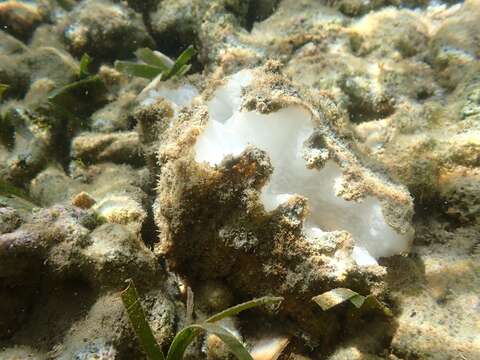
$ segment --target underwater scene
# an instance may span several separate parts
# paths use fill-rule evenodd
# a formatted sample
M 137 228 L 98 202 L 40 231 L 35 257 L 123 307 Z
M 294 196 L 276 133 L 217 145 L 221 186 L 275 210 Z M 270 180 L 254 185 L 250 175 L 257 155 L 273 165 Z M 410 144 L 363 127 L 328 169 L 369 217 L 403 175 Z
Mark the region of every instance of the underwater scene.
M 436 360 L 480 360 L 480 0 L 0 0 L 0 360 Z

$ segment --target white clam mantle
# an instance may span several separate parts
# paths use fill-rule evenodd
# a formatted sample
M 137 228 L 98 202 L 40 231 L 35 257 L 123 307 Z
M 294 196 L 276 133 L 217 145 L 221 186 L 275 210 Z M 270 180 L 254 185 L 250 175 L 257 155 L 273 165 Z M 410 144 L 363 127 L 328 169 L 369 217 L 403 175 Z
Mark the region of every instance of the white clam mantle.
M 351 233 L 355 242 L 353 257 L 359 266 L 377 264 L 376 259 L 400 253 L 408 249 L 409 235 L 399 234 L 387 224 L 384 218 L 379 200 L 373 197 L 367 197 L 360 202 L 348 201 L 337 195 L 337 190 L 342 181 L 342 173 L 340 168 L 333 160 L 328 160 L 323 169 L 308 169 L 302 154 L 305 142 L 314 131 L 311 115 L 299 106 L 293 106 L 268 114 L 240 111 L 242 87 L 246 86 L 252 81 L 252 72 L 245 70 L 232 76 L 226 85 L 217 90 L 214 97 L 209 103 L 209 121 L 206 128 L 196 141 L 196 162 L 206 162 L 213 166 L 219 164 L 226 155 L 238 155 L 250 144 L 268 153 L 274 170 L 268 183 L 262 190 L 261 198 L 267 211 L 274 209 L 294 194 L 302 195 L 307 198 L 311 211 L 304 225 L 304 234 L 313 241 L 322 241 L 322 234 L 327 231 L 345 230 Z

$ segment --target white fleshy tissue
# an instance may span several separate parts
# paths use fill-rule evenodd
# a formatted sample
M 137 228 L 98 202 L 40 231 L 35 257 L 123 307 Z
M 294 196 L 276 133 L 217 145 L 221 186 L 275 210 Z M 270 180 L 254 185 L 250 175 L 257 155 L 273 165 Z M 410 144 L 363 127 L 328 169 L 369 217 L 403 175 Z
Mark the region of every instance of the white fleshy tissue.
M 209 121 L 206 128 L 196 141 L 196 162 L 206 162 L 213 166 L 219 164 L 226 155 L 239 155 L 249 143 L 268 153 L 274 169 L 268 184 L 262 189 L 261 199 L 267 212 L 274 209 L 294 194 L 306 196 L 311 211 L 304 225 L 304 232 L 307 237 L 328 231 L 345 230 L 352 234 L 355 244 L 352 256 L 360 267 L 377 264 L 376 259 L 397 254 L 407 250 L 409 243 L 409 236 L 398 233 L 385 222 L 380 203 L 375 197 L 366 197 L 360 202 L 348 201 L 337 195 L 336 189 L 343 179 L 340 167 L 332 160 L 328 160 L 322 169 L 308 169 L 302 154 L 304 143 L 314 131 L 311 115 L 299 106 L 291 106 L 269 114 L 240 111 L 242 87 L 247 86 L 252 80 L 251 71 L 243 70 L 230 78 L 227 84 L 220 88 L 209 103 Z

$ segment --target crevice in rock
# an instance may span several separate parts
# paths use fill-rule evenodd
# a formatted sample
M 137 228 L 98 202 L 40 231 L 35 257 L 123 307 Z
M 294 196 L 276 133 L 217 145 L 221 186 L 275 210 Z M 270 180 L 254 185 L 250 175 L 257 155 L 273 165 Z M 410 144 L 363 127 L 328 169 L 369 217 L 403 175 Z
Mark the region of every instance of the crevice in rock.
M 249 31 L 251 31 L 255 23 L 256 22 L 260 22 L 265 20 L 271 16 L 276 10 L 280 1 L 281 0 L 255 0 L 250 2 L 248 10 L 246 17 L 245 28 Z
M 148 201 L 149 203 L 146 209 L 147 215 L 142 225 L 141 232 L 141 236 L 145 244 L 152 250 L 153 246 L 157 241 L 159 229 L 155 223 L 154 218 L 152 206 L 153 204 L 153 199 L 149 198 Z

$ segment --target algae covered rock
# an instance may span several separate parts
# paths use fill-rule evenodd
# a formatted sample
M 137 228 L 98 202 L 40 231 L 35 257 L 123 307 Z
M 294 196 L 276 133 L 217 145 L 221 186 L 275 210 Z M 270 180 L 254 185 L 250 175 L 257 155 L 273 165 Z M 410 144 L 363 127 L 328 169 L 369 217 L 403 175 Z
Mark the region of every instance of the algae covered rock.
M 100 133 L 83 133 L 75 138 L 72 145 L 72 157 L 86 163 L 111 162 L 136 164 L 142 166 L 143 160 L 139 139 L 139 135 L 135 130 L 130 132 Z
M 21 53 L 27 50 L 27 47 L 21 41 L 10 35 L 2 30 L 1 32 L 0 30 L 0 37 L 1 43 L 0 48 L 2 56 L 3 55 L 9 55 L 19 53 Z
M 480 13 L 480 4 L 476 1 L 472 1 L 466 0 L 462 7 L 457 7 L 453 13 L 447 15 L 445 20 L 436 32 L 430 43 L 430 55 L 432 60 L 432 64 L 437 71 L 438 81 L 448 89 L 454 89 L 463 76 L 466 69 L 477 62 L 480 51 L 479 43 L 475 39 L 478 20 Z
M 98 59 L 114 59 L 127 57 L 138 48 L 143 47 L 153 47 L 153 41 L 146 29 L 142 19 L 141 15 L 120 3 L 116 4 L 109 1 L 83 1 L 77 5 L 71 13 L 63 26 L 63 34 L 65 42 L 72 53 L 80 57 L 84 53 L 88 53 Z
M 233 289 L 246 297 L 274 294 L 286 296 L 283 312 L 293 318 L 307 334 L 318 340 L 319 335 L 328 343 L 339 329 L 325 324 L 331 314 L 321 313 L 311 301 L 312 296 L 335 287 L 348 287 L 364 293 L 374 293 L 382 297 L 382 269 L 378 267 L 375 258 L 408 251 L 411 239 L 412 200 L 405 189 L 364 168 L 332 131 L 321 107 L 306 94 L 302 95 L 276 71 L 272 62 L 266 70 L 243 71 L 228 79 L 214 91 L 207 91 L 206 99 L 181 112 L 171 128 L 164 132 L 158 155 L 160 170 L 155 214 L 160 233 L 160 242 L 156 247 L 157 253 L 165 255 L 173 269 L 188 277 L 193 282 L 221 278 Z
M 51 165 L 37 175 L 30 183 L 30 194 L 39 204 L 46 207 L 61 203 L 68 204 L 78 202 L 81 194 L 86 192 L 91 206 L 85 207 L 93 210 L 98 216 L 110 223 L 125 225 L 135 234 L 139 235 L 147 216 L 147 211 L 145 207 L 148 202 L 146 193 L 149 187 L 149 173 L 144 169 L 134 169 L 126 164 L 118 165 L 109 163 L 87 166 L 81 162 L 72 164 L 72 177 L 68 176 L 60 167 Z
M 39 5 L 28 1 L 5 1 L 0 4 L 0 27 L 13 35 L 22 39 L 27 40 L 35 28 L 42 22 L 47 20 L 47 17 L 49 8 L 46 2 L 39 1 Z
M 0 207 L 0 234 L 3 234 L 11 232 L 20 226 L 22 220 L 18 213 L 14 208 L 8 207 Z
M 373 13 L 367 15 L 362 18 L 351 27 L 352 33 L 351 44 L 353 50 L 359 54 L 364 56 L 373 52 L 382 52 L 391 56 L 395 56 L 397 51 L 401 57 L 409 57 L 426 50 L 428 42 L 428 29 L 426 24 L 416 12 L 408 10 L 400 10 L 393 8 L 388 8 L 383 10 Z M 386 37 L 390 40 L 387 42 L 383 41 Z M 390 46 L 392 49 L 387 50 Z
M 391 265 L 392 271 L 389 281 L 392 296 L 401 302 L 403 311 L 398 317 L 398 327 L 392 339 L 391 347 L 395 353 L 407 357 L 446 359 L 451 359 L 460 355 L 469 358 L 479 356 L 480 342 L 474 334 L 478 333 L 480 315 L 477 310 L 479 280 L 478 275 L 478 237 L 479 229 L 478 225 L 468 225 L 453 229 L 446 225 L 438 216 L 428 219 L 423 219 L 417 226 L 417 245 L 414 250 L 418 255 L 404 259 L 396 258 Z
M 0 309 L 0 337 L 11 338 L 14 343 L 24 338 L 37 338 L 40 325 L 43 344 L 50 346 L 65 336 L 61 347 L 56 347 L 53 351 L 55 357 L 69 359 L 80 354 L 97 355 L 104 352 L 133 352 L 125 348 L 133 337 L 117 291 L 123 287 L 125 279 L 133 277 L 141 289 L 147 289 L 156 295 L 149 295 L 148 312 L 162 330 L 158 332 L 159 340 L 164 343 L 170 341 L 178 317 L 175 304 L 178 288 L 174 280 L 159 267 L 153 254 L 130 227 L 118 224 L 103 223 L 101 218 L 91 219 L 92 211 L 59 205 L 46 209 L 39 210 L 33 217 L 9 233 L 0 235 L 0 275 L 3 280 L 0 289 L 3 300 Z M 84 342 L 84 338 L 89 338 L 88 344 Z M 40 288 L 39 283 L 48 284 Z M 56 328 L 49 327 L 52 322 Z M 106 325 L 99 327 L 98 322 Z
M 47 155 L 49 150 L 54 145 L 57 132 L 61 120 L 58 118 L 30 110 L 24 106 L 12 106 L 7 112 L 5 116 L 5 125 L 2 131 L 13 143 L 8 152 L 8 159 L 4 163 L 0 164 L 0 173 L 3 179 L 18 184 L 25 184 L 39 172 L 47 162 Z

